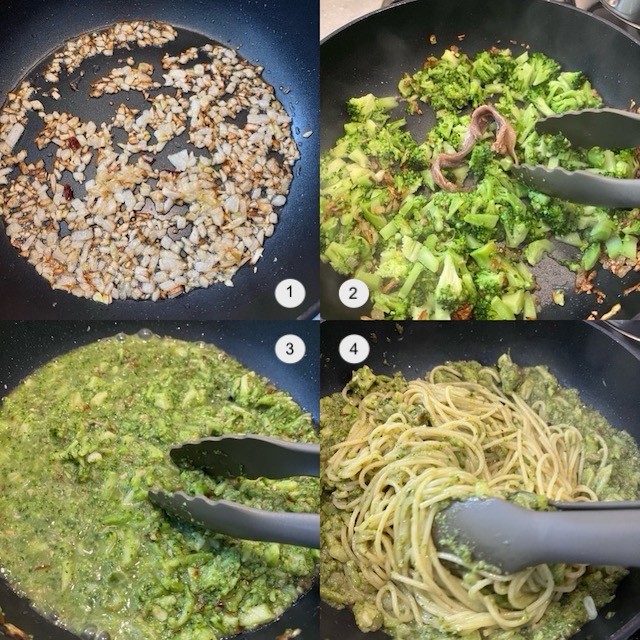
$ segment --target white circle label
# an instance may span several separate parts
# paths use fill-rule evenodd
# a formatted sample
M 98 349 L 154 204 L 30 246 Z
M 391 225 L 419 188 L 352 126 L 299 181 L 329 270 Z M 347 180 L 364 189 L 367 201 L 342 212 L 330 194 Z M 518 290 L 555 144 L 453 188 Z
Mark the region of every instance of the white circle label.
M 279 360 L 288 364 L 293 364 L 299 362 L 304 356 L 306 352 L 306 346 L 304 342 L 299 336 L 292 334 L 287 334 L 278 339 L 275 346 L 275 353 Z
M 346 281 L 340 286 L 339 293 L 339 298 L 343 305 L 350 308 L 358 308 L 364 305 L 369 300 L 369 291 L 368 287 L 363 281 L 354 278 Z
M 370 350 L 370 346 L 367 340 L 359 334 L 351 334 L 341 340 L 339 347 L 339 353 L 343 360 L 352 364 L 357 364 L 362 362 L 368 357 Z
M 306 291 L 304 285 L 299 281 L 295 279 L 284 279 L 275 287 L 275 297 L 277 301 L 282 307 L 289 308 L 294 308 L 300 306 L 303 302 L 306 295 Z

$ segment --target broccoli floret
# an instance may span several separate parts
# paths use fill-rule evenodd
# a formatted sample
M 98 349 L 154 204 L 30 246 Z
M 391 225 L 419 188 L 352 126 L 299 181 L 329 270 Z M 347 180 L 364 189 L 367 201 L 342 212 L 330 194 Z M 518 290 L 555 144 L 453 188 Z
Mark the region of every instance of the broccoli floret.
M 557 235 L 565 235 L 576 228 L 576 222 L 578 211 L 576 207 L 562 201 L 554 199 L 547 195 L 531 190 L 528 195 L 530 206 L 535 215 L 542 221 Z
M 420 145 L 416 145 L 411 147 L 404 160 L 405 166 L 410 170 L 418 172 L 425 170 L 427 168 L 428 164 L 426 157 L 426 151 L 424 147 Z
M 527 222 L 517 219 L 509 209 L 505 207 L 501 211 L 501 218 L 506 237 L 506 245 L 510 248 L 516 248 L 525 241 L 529 232 L 529 227 Z
M 598 213 L 596 224 L 589 230 L 589 237 L 592 242 L 603 242 L 609 239 L 616 231 L 618 226 L 617 221 L 609 217 L 605 211 Z
M 602 100 L 592 87 L 588 80 L 583 77 L 577 76 L 570 74 L 561 74 L 558 79 L 550 81 L 548 86 L 547 101 L 552 110 L 558 113 L 569 110 L 577 110 L 591 107 L 595 108 L 601 106 Z
M 502 272 L 483 269 L 475 274 L 474 280 L 480 296 L 485 297 L 492 297 L 501 294 L 507 283 L 506 275 Z
M 443 266 L 435 291 L 436 303 L 443 309 L 450 312 L 455 310 L 467 301 L 468 296 L 451 253 L 447 252 L 444 257 Z
M 384 250 L 380 255 L 380 262 L 375 274 L 383 278 L 390 278 L 398 280 L 405 280 L 409 274 L 413 264 L 407 260 L 403 253 L 399 248 L 393 246 Z
M 471 275 L 467 270 L 463 260 L 449 251 L 444 256 L 442 264 L 442 270 L 435 289 L 436 319 L 445 319 L 443 311 L 450 313 L 467 303 L 472 303 L 477 293 L 475 284 Z
M 371 293 L 372 311 L 381 311 L 387 317 L 391 319 L 405 319 L 409 317 L 410 307 L 410 302 L 408 298 L 401 298 L 397 290 L 391 293 L 385 293 L 381 291 L 376 291 Z
M 477 179 L 481 179 L 484 177 L 487 167 L 493 159 L 493 154 L 488 143 L 477 143 L 474 147 L 469 158 L 468 165 L 470 170 Z
M 500 55 L 501 52 L 481 51 L 475 57 L 472 64 L 472 72 L 482 83 L 497 82 L 504 80 L 506 75 L 511 71 L 513 59 L 511 56 Z M 510 62 L 505 64 L 506 60 Z
M 513 192 L 503 187 L 496 188 L 496 200 L 499 204 L 499 210 L 500 220 L 503 226 L 506 238 L 506 245 L 510 248 L 516 248 L 526 239 L 531 229 L 537 227 L 538 222 L 527 208 L 523 201 Z
M 550 156 L 561 157 L 569 151 L 571 146 L 569 141 L 563 134 L 559 133 L 557 134 L 546 134 L 543 138 L 546 148 L 547 155 Z
M 387 97 L 379 98 L 370 93 L 364 96 L 352 98 L 347 101 L 347 113 L 352 120 L 362 122 L 368 119 L 386 119 L 386 112 L 399 105 L 395 97 Z
M 427 133 L 427 141 L 431 146 L 442 145 L 442 141 L 447 142 L 453 149 L 457 149 L 461 146 L 463 138 L 470 122 L 470 116 L 459 116 L 455 113 L 439 113 L 435 126 Z
M 413 193 L 423 184 L 423 180 L 421 174 L 415 171 L 410 170 L 407 170 L 397 173 L 393 177 L 393 185 L 396 193 L 401 194 Z
M 480 298 L 475 304 L 473 308 L 473 315 L 476 320 L 514 320 L 515 316 L 511 308 L 505 304 L 499 296 Z
M 339 273 L 346 275 L 353 273 L 359 264 L 371 255 L 371 247 L 367 241 L 363 237 L 356 235 L 352 235 L 343 242 L 339 243 L 335 241 L 330 243 L 325 250 L 324 255 L 334 269 Z
M 582 71 L 566 71 L 559 74 L 556 81 L 565 88 L 568 89 L 577 89 L 583 87 L 588 80 Z
M 435 110 L 458 111 L 470 103 L 476 107 L 482 99 L 480 83 L 471 77 L 471 62 L 466 55 L 447 49 L 440 59 L 430 58 L 426 61 L 425 68 L 417 72 L 413 77 L 412 89 L 417 92 L 420 99 L 431 104 Z
M 532 273 L 523 262 L 511 262 L 503 258 L 496 263 L 496 268 L 502 271 L 505 275 L 507 279 L 509 289 L 514 290 L 516 289 L 531 290 L 535 289 L 535 280 Z
M 481 269 L 491 269 L 494 260 L 497 256 L 498 252 L 498 247 L 495 241 L 492 240 L 477 249 L 470 252 L 470 255 Z
M 636 219 L 630 221 L 626 226 L 621 229 L 622 232 L 629 235 L 640 236 L 640 219 Z
M 555 112 L 548 103 L 544 96 L 540 95 L 537 95 L 533 97 L 532 101 L 536 108 L 541 112 L 543 116 L 552 116 Z
M 560 70 L 560 65 L 554 60 L 538 52 L 530 54 L 527 51 L 516 59 L 516 66 L 513 72 L 513 80 L 516 88 L 525 93 L 531 89 L 540 85 L 556 75 Z
M 536 240 L 528 244 L 524 252 L 524 256 L 529 264 L 534 265 L 538 263 L 543 257 L 545 253 L 550 253 L 553 249 L 553 244 L 547 239 L 539 239 L 541 240 Z

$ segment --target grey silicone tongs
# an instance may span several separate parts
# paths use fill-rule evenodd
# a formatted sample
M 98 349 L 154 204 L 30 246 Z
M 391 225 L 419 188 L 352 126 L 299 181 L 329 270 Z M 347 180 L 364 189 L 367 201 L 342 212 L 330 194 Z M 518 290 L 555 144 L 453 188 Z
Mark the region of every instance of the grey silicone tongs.
M 600 206 L 626 208 L 640 206 L 640 179 L 620 179 L 608 177 L 582 170 L 568 171 L 562 168 L 549 169 L 545 167 L 525 164 L 512 168 L 512 172 L 523 182 L 541 192 L 573 202 Z M 572 144 L 586 149 L 596 146 L 606 149 L 627 148 L 640 146 L 640 114 L 615 109 L 605 108 L 572 111 L 550 116 L 540 120 L 535 124 L 539 133 L 562 133 Z
M 556 562 L 599 565 L 640 566 L 640 502 L 548 502 L 559 511 L 537 511 L 523 508 L 500 498 L 483 499 L 471 498 L 465 500 L 455 501 L 436 517 L 435 542 L 444 550 L 455 548 L 459 544 L 469 548 L 474 559 L 483 561 L 508 573 L 539 564 Z
M 319 444 L 297 443 L 253 435 L 230 435 L 220 437 L 212 437 L 185 443 L 170 449 L 170 456 L 177 465 L 198 468 L 214 476 L 241 476 L 253 479 L 263 477 L 277 479 L 295 476 L 319 476 Z M 319 514 L 265 511 L 226 500 L 211 500 L 203 496 L 192 497 L 182 492 L 169 493 L 163 490 L 151 490 L 148 494 L 152 503 L 181 520 L 198 525 L 215 532 L 237 538 L 290 544 L 319 549 L 320 523 Z

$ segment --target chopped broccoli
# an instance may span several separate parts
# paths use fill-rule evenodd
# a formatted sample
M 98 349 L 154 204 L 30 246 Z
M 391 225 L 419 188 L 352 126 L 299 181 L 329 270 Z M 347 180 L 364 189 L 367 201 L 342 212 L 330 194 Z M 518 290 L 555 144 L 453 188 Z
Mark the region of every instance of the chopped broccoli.
M 422 141 L 413 138 L 405 118 L 394 119 L 390 113 L 400 100 L 368 94 L 348 101 L 349 122 L 344 125 L 344 135 L 320 158 L 321 258 L 341 274 L 362 276 L 371 290 L 372 317 L 434 319 L 471 316 L 478 319 L 536 318 L 535 280 L 527 265 L 538 262 L 556 239 L 570 244 L 582 252 L 570 265 L 576 271 L 591 270 L 601 260 L 605 268 L 615 261 L 637 259 L 640 218 L 639 210 L 621 211 L 566 202 L 535 191 L 516 180 L 510 170 L 514 160 L 492 151 L 493 127 L 477 142 L 464 165 L 448 171 L 448 177 L 461 187 L 469 175 L 477 185 L 470 191 L 450 193 L 437 188 L 429 166 L 438 154 L 459 151 L 470 123 L 469 108 L 491 102 L 512 125 L 516 134 L 516 153 L 521 162 L 576 170 L 581 169 L 627 179 L 637 174 L 640 162 L 633 149 L 575 149 L 563 135 L 540 135 L 534 126 L 540 117 L 571 109 L 601 106 L 602 101 L 581 72 L 561 70 L 557 62 L 542 54 L 526 52 L 515 58 L 508 49 L 489 49 L 470 58 L 456 49 L 447 49 L 440 58 L 428 58 L 420 71 L 402 77 L 398 89 L 408 113 L 420 113 L 420 103 L 430 104 L 436 111 L 436 123 Z
M 380 254 L 379 265 L 375 272 L 379 276 L 383 278 L 391 278 L 397 280 L 405 280 L 409 274 L 412 264 L 405 256 L 401 250 L 391 245 Z
M 437 110 L 456 111 L 471 103 L 474 107 L 480 104 L 480 82 L 471 77 L 472 64 L 468 56 L 447 49 L 441 59 L 429 58 L 424 67 L 413 76 L 412 88 L 421 100 L 429 103 Z
M 360 263 L 366 258 L 370 256 L 371 248 L 364 237 L 355 235 L 341 243 L 331 242 L 325 249 L 324 254 L 331 265 L 337 272 L 345 275 L 353 273 Z
M 451 253 L 446 253 L 444 257 L 443 266 L 435 291 L 436 301 L 438 305 L 448 312 L 453 311 L 467 301 L 466 292 Z
M 488 143 L 477 143 L 474 147 L 471 153 L 468 164 L 471 172 L 479 179 L 484 177 L 487 167 L 493 158 L 493 154 Z
M 540 85 L 559 73 L 560 67 L 559 63 L 539 52 L 531 53 L 525 52 L 515 60 L 516 64 L 513 73 L 513 79 L 516 89 L 525 94 L 531 89 Z
M 535 191 L 530 191 L 528 197 L 531 209 L 540 220 L 547 224 L 551 231 L 558 235 L 564 235 L 575 228 L 578 209 L 574 206 L 551 197 L 545 194 L 539 193 Z
M 482 51 L 476 54 L 472 63 L 472 71 L 474 76 L 478 78 L 481 83 L 501 83 L 508 79 L 512 73 L 515 65 L 514 59 L 503 50 L 492 50 L 490 51 Z
M 481 269 L 489 269 L 498 253 L 498 247 L 495 241 L 492 240 L 484 245 L 470 252 L 470 255 Z
M 475 283 L 479 293 L 482 297 L 490 296 L 491 298 L 502 293 L 507 283 L 507 278 L 503 272 L 482 269 L 475 274 Z
M 417 172 L 425 170 L 427 167 L 426 149 L 422 146 L 416 145 L 409 149 L 404 159 L 404 163 L 408 169 Z
M 529 243 L 525 249 L 524 254 L 526 259 L 529 264 L 534 265 L 538 263 L 543 258 L 545 253 L 550 253 L 553 249 L 553 244 L 547 239 L 540 239 Z
M 362 122 L 368 119 L 386 119 L 386 112 L 398 106 L 397 98 L 393 97 L 387 97 L 379 98 L 370 93 L 364 96 L 349 99 L 347 102 L 347 113 L 352 120 Z

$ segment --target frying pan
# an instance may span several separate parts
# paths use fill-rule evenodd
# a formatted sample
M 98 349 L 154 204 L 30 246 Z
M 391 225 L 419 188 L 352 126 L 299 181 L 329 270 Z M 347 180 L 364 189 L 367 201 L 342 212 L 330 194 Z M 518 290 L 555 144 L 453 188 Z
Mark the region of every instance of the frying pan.
M 416 72 L 429 55 L 440 56 L 446 47 L 455 45 L 470 56 L 493 45 L 511 48 L 516 53 L 521 52 L 523 43 L 558 60 L 565 69 L 581 70 L 589 77 L 607 105 L 627 109 L 632 98 L 640 104 L 640 44 L 619 28 L 577 9 L 545 0 L 492 0 L 485 2 L 470 0 L 450 0 L 439 2 L 416 0 L 397 4 L 371 14 L 334 33 L 321 42 L 321 151 L 328 150 L 343 133 L 343 125 L 347 120 L 345 104 L 349 98 L 371 92 L 377 95 L 397 95 L 397 83 L 405 72 Z M 574 278 L 564 269 L 553 268 L 554 263 L 547 263 L 547 268 L 540 273 L 542 311 L 539 317 L 545 319 L 586 318 L 594 308 L 603 313 L 619 301 L 623 308 L 616 317 L 624 319 L 640 315 L 640 295 L 621 296 L 621 291 L 640 279 L 637 271 L 621 281 L 608 272 L 600 272 L 595 283 L 607 296 L 603 305 L 597 305 L 593 295 L 574 295 L 573 289 Z M 323 262 L 320 271 L 322 316 L 328 319 L 356 319 L 369 309 L 347 310 L 339 301 L 337 294 L 340 284 L 345 280 Z M 435 122 L 435 115 L 426 108 L 423 116 L 407 116 L 401 108 L 397 117 L 407 117 L 409 129 L 419 141 Z M 551 303 L 550 290 L 557 287 L 565 289 L 566 304 L 563 308 Z M 438 43 L 430 46 L 429 37 L 434 34 Z
M 54 290 L 10 244 L 0 221 L 0 319 L 207 319 L 243 318 L 288 319 L 311 317 L 317 313 L 319 294 L 317 262 L 307 257 L 318 253 L 317 214 L 318 155 L 318 49 L 307 44 L 316 41 L 318 29 L 317 5 L 311 0 L 279 0 L 275 2 L 251 0 L 186 0 L 179 2 L 168 0 L 113 0 L 88 4 L 80 0 L 10 0 L 0 5 L 0 104 L 22 78 L 67 40 L 83 33 L 109 26 L 119 21 L 138 19 L 164 21 L 195 33 L 193 42 L 184 41 L 184 47 L 203 44 L 197 40 L 203 37 L 237 49 L 250 63 L 264 65 L 263 78 L 275 88 L 277 97 L 293 119 L 292 130 L 301 155 L 294 167 L 294 177 L 287 202 L 280 212 L 280 221 L 273 236 L 266 241 L 263 256 L 257 264 L 257 274 L 249 264 L 240 269 L 233 281 L 233 289 L 221 283 L 165 301 L 118 301 L 105 305 Z M 273 295 L 276 284 L 285 278 L 296 278 L 306 287 L 306 300 L 296 309 L 280 308 Z M 55 107 L 65 109 L 61 101 Z M 314 132 L 308 137 L 302 137 L 308 131 Z
M 359 334 L 369 341 L 371 352 L 365 362 L 375 373 L 391 375 L 399 370 L 408 378 L 422 376 L 436 365 L 449 360 L 477 360 L 486 364 L 494 364 L 502 353 L 509 351 L 515 363 L 526 366 L 544 364 L 558 377 L 561 384 L 578 389 L 584 401 L 602 413 L 613 426 L 627 430 L 640 443 L 640 424 L 638 420 L 638 381 L 640 374 L 640 348 L 600 323 L 569 321 L 550 321 L 542 323 L 475 322 L 469 323 L 372 322 L 365 324 L 347 321 L 322 323 L 321 332 L 321 396 L 340 391 L 351 377 L 352 371 L 362 365 L 349 365 L 340 358 L 338 348 L 341 339 L 349 335 Z M 571 640 L 627 640 L 640 626 L 640 570 L 634 569 L 620 584 L 613 601 L 601 611 L 597 619 L 584 626 Z M 364 634 L 358 630 L 350 611 L 334 609 L 322 602 L 321 607 L 321 638 L 329 640 L 383 640 L 389 637 L 381 632 Z M 640 331 L 640 322 L 630 323 L 629 331 L 638 335 Z M 608 612 L 613 612 L 612 618 L 607 619 Z
M 66 352 L 104 337 L 123 332 L 130 334 L 146 327 L 157 334 L 192 341 L 201 340 L 215 344 L 249 368 L 269 378 L 277 387 L 290 393 L 300 406 L 318 420 L 319 352 L 319 327 L 315 322 L 273 321 L 201 322 L 184 323 L 127 321 L 118 323 L 108 322 L 6 322 L 0 322 L 0 399 L 36 368 Z M 305 639 L 318 640 L 319 610 L 318 586 L 314 584 L 313 588 L 286 611 L 280 619 L 259 629 L 236 636 L 237 640 L 272 640 L 287 629 L 302 628 Z M 77 636 L 55 625 L 38 614 L 30 607 L 28 601 L 14 593 L 0 576 L 0 608 L 4 611 L 7 621 L 33 635 L 34 640 L 78 640 Z M 306 343 L 306 354 L 297 364 L 285 364 L 276 358 L 274 348 L 277 339 L 286 334 L 296 334 Z

